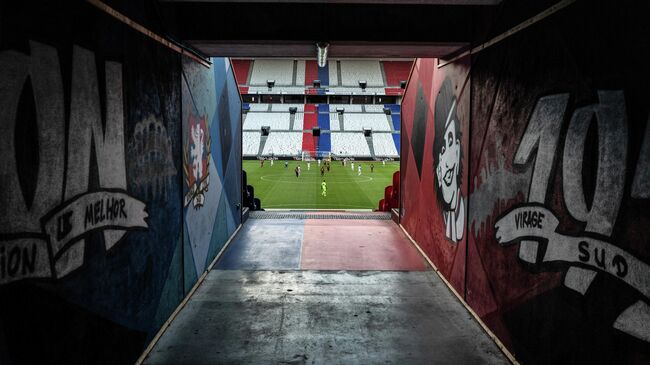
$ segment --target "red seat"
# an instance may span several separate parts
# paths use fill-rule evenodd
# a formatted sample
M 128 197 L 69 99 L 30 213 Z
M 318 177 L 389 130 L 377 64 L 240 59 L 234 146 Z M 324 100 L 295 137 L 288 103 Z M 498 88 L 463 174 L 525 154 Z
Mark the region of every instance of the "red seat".
M 399 200 L 400 186 L 400 173 L 401 172 L 397 171 L 393 174 L 393 186 L 391 199 L 392 198 Z
M 391 199 L 393 190 L 393 187 L 391 186 L 387 186 L 385 189 L 384 199 L 387 201 Z
M 389 205 L 391 209 L 400 207 L 399 206 L 399 200 L 396 198 L 392 198 L 388 201 L 388 205 Z

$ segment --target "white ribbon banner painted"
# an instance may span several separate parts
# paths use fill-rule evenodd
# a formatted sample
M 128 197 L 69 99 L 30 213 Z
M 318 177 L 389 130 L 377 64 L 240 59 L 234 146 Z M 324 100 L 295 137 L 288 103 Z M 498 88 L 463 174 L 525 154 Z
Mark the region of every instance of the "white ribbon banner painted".
M 37 237 L 24 237 L 0 241 L 0 285 L 25 278 L 48 278 L 57 277 L 56 262 L 74 243 L 92 232 L 109 229 L 114 230 L 128 230 L 148 228 L 146 207 L 144 203 L 120 191 L 103 190 L 84 194 L 71 199 L 42 219 L 43 233 Z
M 546 249 L 540 261 L 539 251 L 534 253 L 534 260 L 537 264 L 558 262 L 567 264 L 571 266 L 579 266 L 607 273 L 629 285 L 643 295 L 646 299 L 650 298 L 650 266 L 633 255 L 615 245 L 595 237 L 566 235 L 556 232 L 559 222 L 556 216 L 549 210 L 542 206 L 534 204 L 525 204 L 512 210 L 499 219 L 495 224 L 495 237 L 502 247 L 523 240 L 547 241 Z M 637 323 L 627 330 L 623 328 L 632 320 L 644 322 L 650 318 L 650 306 L 640 300 L 633 305 L 637 312 L 642 312 L 644 316 L 639 316 L 635 319 L 628 318 L 624 324 L 620 323 L 624 318 L 618 318 L 615 327 L 646 341 L 650 341 L 650 323 Z

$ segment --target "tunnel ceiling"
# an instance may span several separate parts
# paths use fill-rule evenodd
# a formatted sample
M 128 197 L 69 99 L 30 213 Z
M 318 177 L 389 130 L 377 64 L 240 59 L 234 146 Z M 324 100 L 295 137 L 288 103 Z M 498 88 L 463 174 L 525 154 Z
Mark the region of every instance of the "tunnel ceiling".
M 241 0 L 209 1 L 163 0 L 158 3 L 168 23 L 177 24 L 177 35 L 179 39 L 209 56 L 254 57 L 315 57 L 315 41 L 330 41 L 329 57 L 439 57 L 452 54 L 468 45 L 496 13 L 500 0 L 404 0 L 308 0 L 303 2 L 272 0 L 259 1 Z

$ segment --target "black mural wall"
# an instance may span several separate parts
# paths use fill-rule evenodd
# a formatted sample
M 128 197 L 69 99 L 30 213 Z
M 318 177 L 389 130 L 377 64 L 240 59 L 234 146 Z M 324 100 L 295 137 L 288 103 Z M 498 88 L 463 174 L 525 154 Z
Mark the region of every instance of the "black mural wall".
M 69 364 L 132 364 L 185 295 L 183 271 L 182 226 L 181 56 L 127 27 L 83 1 L 30 1 L 8 5 L 3 1 L 0 22 L 0 274 L 0 364 L 64 363 Z M 153 30 L 161 28 L 149 1 L 114 1 L 110 3 Z

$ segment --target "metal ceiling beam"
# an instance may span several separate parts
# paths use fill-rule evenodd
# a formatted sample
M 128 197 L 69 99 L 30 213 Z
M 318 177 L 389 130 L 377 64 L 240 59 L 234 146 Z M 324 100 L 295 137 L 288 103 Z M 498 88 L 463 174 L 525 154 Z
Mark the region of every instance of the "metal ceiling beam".
M 329 45 L 328 58 L 405 58 L 420 57 L 427 58 L 444 56 L 458 51 L 469 44 L 463 43 L 431 43 L 427 42 L 417 43 L 409 43 L 403 42 L 397 43 L 375 42 L 334 42 Z M 278 57 L 315 58 L 316 52 L 315 42 L 298 42 L 240 41 L 215 41 L 187 40 L 186 42 L 206 55 L 215 56 L 240 57 Z
M 332 4 L 372 4 L 376 5 L 383 4 L 393 4 L 402 5 L 406 4 L 427 5 L 480 5 L 487 6 L 498 5 L 503 0 L 158 0 L 162 2 L 174 2 L 178 3 L 189 2 L 218 3 L 289 3 L 300 4 L 309 3 Z

